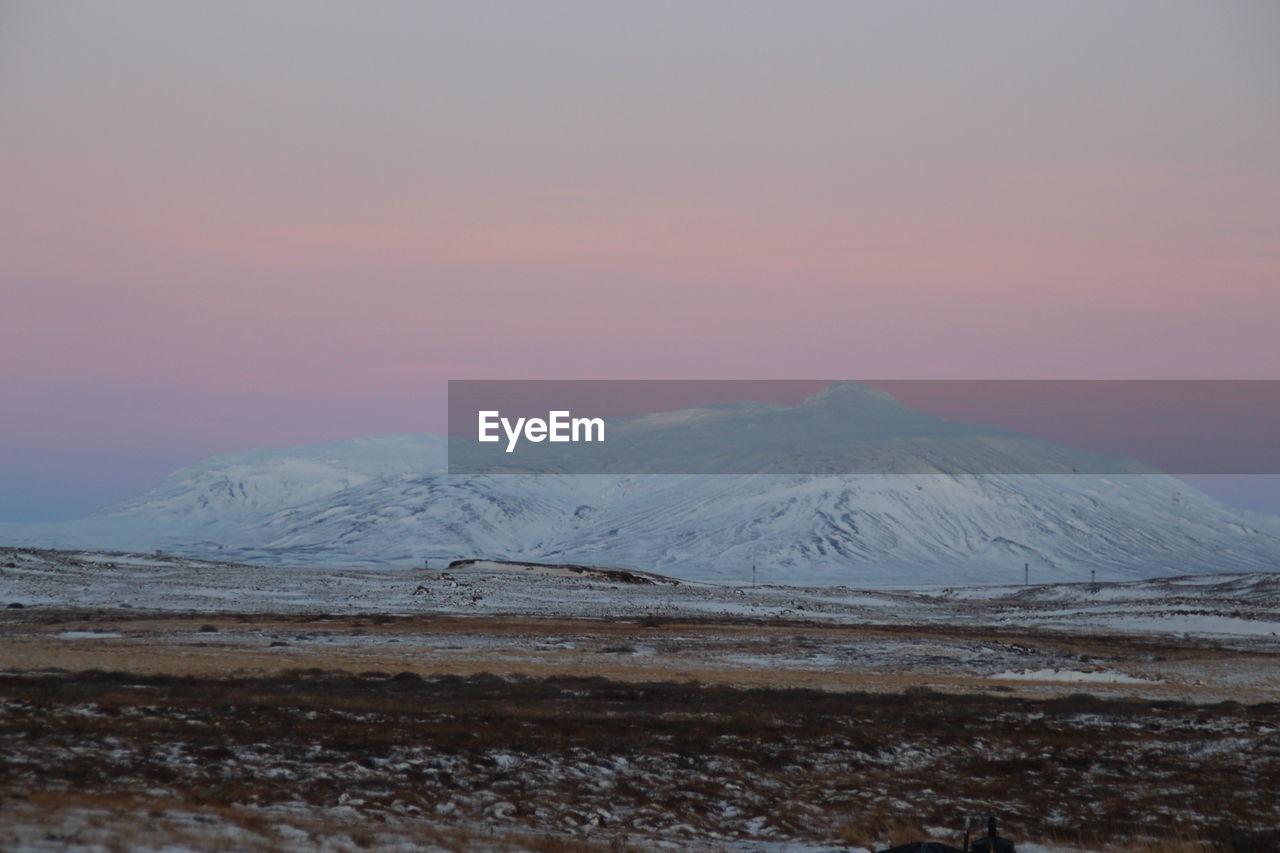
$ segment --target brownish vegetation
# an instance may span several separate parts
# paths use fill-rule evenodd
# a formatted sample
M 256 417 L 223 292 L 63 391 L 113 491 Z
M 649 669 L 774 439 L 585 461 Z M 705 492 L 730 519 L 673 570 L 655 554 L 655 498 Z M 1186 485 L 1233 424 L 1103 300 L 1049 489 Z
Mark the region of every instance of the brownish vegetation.
M 644 839 L 746 838 L 832 840 L 871 845 L 956 823 L 957 814 L 998 811 L 1010 837 L 1070 842 L 1109 849 L 1178 849 L 1193 842 L 1236 853 L 1279 849 L 1280 705 L 1199 705 L 1075 696 L 1036 700 L 1003 695 L 945 695 L 919 689 L 893 694 L 612 681 L 600 678 L 396 675 L 305 670 L 264 678 L 185 677 L 101 672 L 8 674 L 0 678 L 0 810 L 13 816 L 25 806 L 208 813 L 264 836 L 288 814 L 310 813 L 319 821 L 359 819 L 345 830 L 377 846 L 379 826 L 417 827 L 447 850 L 446 829 L 452 825 L 464 840 L 479 827 L 492 827 L 518 847 L 551 851 L 603 846 L 645 846 Z
M 83 669 L 202 676 L 263 676 L 320 665 L 349 672 L 382 671 L 469 675 L 490 670 L 533 677 L 591 675 L 636 682 L 687 680 L 743 687 L 786 687 L 897 693 L 916 685 L 952 692 L 996 691 L 1037 698 L 1077 689 L 1069 684 L 992 679 L 991 672 L 1060 666 L 1072 669 L 1110 669 L 1144 678 L 1140 684 L 1093 682 L 1090 692 L 1206 703 L 1228 698 L 1249 702 L 1272 700 L 1280 689 L 1274 648 L 1245 643 L 1238 647 L 1223 641 L 1136 635 L 1093 636 L 1044 630 L 945 625 L 828 624 L 734 618 L 598 620 L 539 616 L 394 616 L 388 615 L 155 613 L 41 609 L 19 611 L 0 620 L 0 670 Z

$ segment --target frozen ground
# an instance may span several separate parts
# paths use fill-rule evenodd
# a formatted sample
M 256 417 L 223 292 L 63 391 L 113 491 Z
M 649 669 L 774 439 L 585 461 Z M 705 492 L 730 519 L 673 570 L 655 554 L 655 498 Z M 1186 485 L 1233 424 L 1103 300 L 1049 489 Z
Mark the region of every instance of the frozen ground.
M 419 677 L 313 671 L 227 679 L 92 672 L 7 674 L 0 682 L 0 844 L 19 849 L 457 850 L 609 851 L 678 850 L 777 853 L 875 849 L 921 837 L 957 842 L 960 815 L 998 809 L 1005 832 L 1025 850 L 1045 850 L 1024 842 L 1112 851 L 1275 850 L 1280 759 L 1276 706 L 1200 706 L 1072 696 L 1034 701 L 999 695 L 876 694 L 677 683 L 632 683 L 596 678 Z
M 318 655 L 353 669 L 545 674 L 590 672 L 632 680 L 680 677 L 735 684 L 784 684 L 832 689 L 904 689 L 903 678 L 943 690 L 1004 688 L 1026 694 L 1085 690 L 1198 700 L 1280 696 L 1280 576 L 1269 574 L 1175 578 L 1133 582 L 1034 586 L 859 590 L 842 587 L 723 586 L 618 569 L 464 560 L 438 570 L 264 568 L 157 555 L 0 549 L 1 660 L 110 669 L 122 657 L 181 648 L 183 666 L 205 672 L 206 663 L 237 655 L 250 672 L 286 666 L 307 668 Z
M 955 815 L 999 810 L 1023 851 L 1132 850 L 1275 850 L 1275 786 L 1280 783 L 1280 577 L 1260 573 L 1116 583 L 861 590 L 838 587 L 724 586 L 601 567 L 472 561 L 412 570 L 273 568 L 154 555 L 2 548 L 0 571 L 0 847 L 24 850 L 695 850 L 710 853 L 786 853 L 870 849 L 927 835 L 955 844 Z
M 511 614 L 595 618 L 654 616 L 670 618 L 737 617 L 756 619 L 798 619 L 838 623 L 928 624 L 1052 628 L 1069 630 L 1252 638 L 1262 642 L 1280 637 L 1280 573 L 1191 576 L 1122 582 L 856 590 L 845 586 L 730 585 L 696 582 L 631 570 L 472 560 L 422 569 L 361 569 L 259 566 L 158 555 L 0 548 L 0 604 L 46 607 L 261 613 L 329 612 L 340 613 L 375 612 L 391 614 L 448 613 L 479 615 Z

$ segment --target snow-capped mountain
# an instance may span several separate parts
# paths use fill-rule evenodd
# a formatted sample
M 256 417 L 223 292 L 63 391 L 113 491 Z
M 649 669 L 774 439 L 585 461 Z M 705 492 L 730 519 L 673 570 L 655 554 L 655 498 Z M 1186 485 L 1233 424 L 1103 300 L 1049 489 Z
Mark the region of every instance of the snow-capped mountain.
M 1012 433 L 942 421 L 905 408 L 884 393 L 840 384 L 793 408 L 749 403 L 611 421 L 610 435 L 663 435 L 662 447 L 679 447 L 681 431 L 696 431 L 694 446 L 705 446 L 708 434 L 729 454 L 736 435 L 750 435 L 753 448 L 793 449 L 821 471 L 824 454 L 846 467 L 859 441 L 893 457 L 892 469 L 911 474 L 528 474 L 450 475 L 445 472 L 445 439 L 434 436 L 391 436 L 214 457 L 176 473 L 155 489 L 77 522 L 3 529 L 0 538 L 16 543 L 168 552 L 276 564 L 412 566 L 465 557 L 542 560 L 624 566 L 695 578 L 742 581 L 756 565 L 761 582 L 855 584 L 1009 582 L 1030 563 L 1033 581 L 1142 577 L 1197 572 L 1280 570 L 1280 519 L 1231 509 L 1180 481 L 1136 463 L 1102 457 Z M 831 431 L 837 423 L 861 425 L 851 442 L 840 443 Z M 973 474 L 966 471 L 1025 471 L 1031 463 L 1048 473 Z M 778 455 L 773 470 L 788 470 L 788 461 Z

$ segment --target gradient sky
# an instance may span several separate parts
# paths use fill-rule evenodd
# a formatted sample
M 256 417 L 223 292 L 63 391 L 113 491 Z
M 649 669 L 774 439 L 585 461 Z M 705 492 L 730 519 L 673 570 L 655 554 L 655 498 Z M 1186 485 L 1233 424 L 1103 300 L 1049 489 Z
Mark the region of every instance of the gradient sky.
M 1280 3 L 1162 0 L 1039 2 L 454 2 L 6 2 L 0 6 L 0 521 L 68 518 L 154 483 L 170 470 L 211 453 L 390 432 L 441 431 L 447 378 L 1280 378 Z

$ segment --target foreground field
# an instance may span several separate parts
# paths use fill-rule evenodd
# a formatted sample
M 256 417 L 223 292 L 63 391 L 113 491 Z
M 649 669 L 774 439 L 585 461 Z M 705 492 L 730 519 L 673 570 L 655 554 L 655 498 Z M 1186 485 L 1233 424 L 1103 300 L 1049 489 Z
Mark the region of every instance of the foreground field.
M 0 680 L 4 772 L 1 787 L 8 845 L 55 849 L 113 839 L 117 849 L 172 843 L 227 849 L 388 848 L 418 844 L 438 849 L 647 849 L 663 846 L 753 850 L 747 839 L 870 846 L 956 826 L 956 815 L 998 807 L 1012 837 L 1120 850 L 1156 839 L 1200 838 L 1219 850 L 1274 850 L 1279 842 L 1280 705 L 1192 705 L 1071 696 L 1043 701 L 1000 696 L 945 696 L 921 690 L 874 694 L 615 681 L 564 677 L 545 679 L 333 673 L 317 671 L 260 678 L 175 677 L 96 673 L 11 675 Z
M 0 561 L 0 590 L 19 606 L 0 609 L 0 850 L 624 850 L 783 851 L 868 850 L 927 836 L 957 844 L 961 815 L 996 811 L 1021 851 L 1273 851 L 1280 848 L 1280 647 L 1267 629 L 1277 609 L 1272 579 L 1257 576 L 1073 587 L 877 592 L 790 589 L 720 590 L 565 567 L 464 566 L 415 578 L 291 576 L 328 585 L 296 586 L 280 608 L 286 584 L 269 573 L 240 597 L 226 596 L 210 565 L 154 558 L 24 551 Z M 1179 612 L 1176 632 L 1099 625 L 1092 618 L 1118 610 L 1163 626 Z M 368 596 L 343 600 L 340 581 Z M 329 607 L 301 606 L 308 594 Z M 199 610 L 179 605 L 203 595 Z

